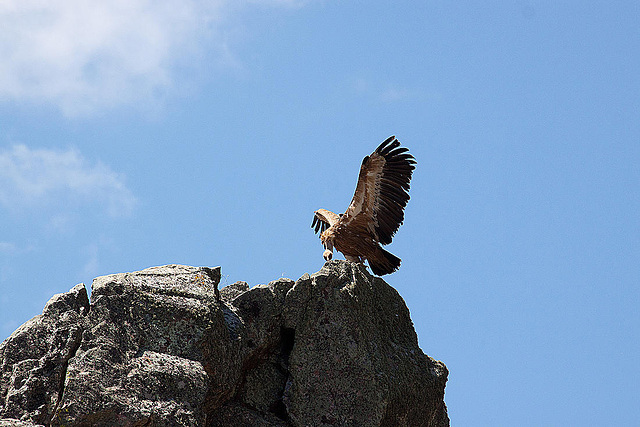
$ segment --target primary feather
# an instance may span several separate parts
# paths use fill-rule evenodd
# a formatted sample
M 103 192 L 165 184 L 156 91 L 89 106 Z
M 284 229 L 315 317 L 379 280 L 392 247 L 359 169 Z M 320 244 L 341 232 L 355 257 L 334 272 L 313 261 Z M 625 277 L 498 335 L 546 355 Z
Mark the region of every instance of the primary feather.
M 345 254 L 346 259 L 357 260 L 367 259 L 374 273 L 379 275 L 391 273 L 399 267 L 401 260 L 383 249 L 379 246 L 389 244 L 404 220 L 404 210 L 409 199 L 410 180 L 416 163 L 415 159 L 405 147 L 400 147 L 400 142 L 392 135 L 381 143 L 372 154 L 364 158 L 361 165 L 355 192 L 351 202 L 344 214 L 338 215 L 322 208 L 315 212 L 312 226 L 316 233 L 320 232 L 321 240 L 329 252 L 334 248 Z

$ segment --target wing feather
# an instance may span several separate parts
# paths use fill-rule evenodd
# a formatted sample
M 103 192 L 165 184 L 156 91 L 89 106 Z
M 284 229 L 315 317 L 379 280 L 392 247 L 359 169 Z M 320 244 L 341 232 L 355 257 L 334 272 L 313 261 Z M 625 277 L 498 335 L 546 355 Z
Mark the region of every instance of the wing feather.
M 410 180 L 416 163 L 415 158 L 409 153 L 407 147 L 400 147 L 400 142 L 392 135 L 381 143 L 373 153 L 363 159 L 354 196 L 342 219 L 343 224 L 348 225 L 358 218 L 358 224 L 366 223 L 368 229 L 374 232 L 381 245 L 391 243 L 392 238 L 404 220 L 404 209 L 409 199 Z
M 311 228 L 314 228 L 314 231 L 317 235 L 318 231 L 321 235 L 326 229 L 335 224 L 339 221 L 339 215 L 325 209 L 319 209 L 314 212 L 314 216 Z
M 316 233 L 320 232 L 320 234 L 326 230 L 328 227 L 329 229 L 329 224 L 326 222 L 322 220 L 318 219 L 318 217 L 314 216 L 311 228 L 314 228 L 314 232 Z

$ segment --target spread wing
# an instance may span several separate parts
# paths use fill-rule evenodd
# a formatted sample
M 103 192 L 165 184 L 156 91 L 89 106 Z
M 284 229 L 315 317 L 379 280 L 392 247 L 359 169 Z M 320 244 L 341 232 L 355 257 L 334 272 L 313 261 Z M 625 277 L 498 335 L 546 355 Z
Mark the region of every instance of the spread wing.
M 377 238 L 381 244 L 390 244 L 393 236 L 403 222 L 404 218 L 404 209 L 410 197 L 408 193 L 412 173 L 416 163 L 415 158 L 409 153 L 407 148 L 401 147 L 399 141 L 393 135 L 381 143 L 373 153 L 363 159 L 354 196 L 342 219 L 342 223 L 347 225 L 355 221 L 360 225 L 365 225 Z
M 315 228 L 314 231 L 317 235 L 318 231 L 321 234 L 328 228 L 330 227 L 329 223 L 325 221 L 320 219 L 316 216 L 314 215 L 313 221 L 311 227 L 311 228 Z
M 340 218 L 339 215 L 325 209 L 319 209 L 314 212 L 314 218 L 312 223 L 311 228 L 315 228 L 314 232 L 322 234 L 326 229 L 338 222 Z

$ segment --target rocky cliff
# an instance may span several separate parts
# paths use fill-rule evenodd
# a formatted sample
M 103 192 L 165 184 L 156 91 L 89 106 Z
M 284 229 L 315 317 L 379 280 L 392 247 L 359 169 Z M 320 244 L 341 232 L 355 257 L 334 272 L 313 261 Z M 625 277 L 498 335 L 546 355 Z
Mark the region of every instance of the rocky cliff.
M 449 426 L 449 420 L 443 398 L 448 372 L 444 364 L 422 353 L 406 305 L 398 293 L 381 279 L 370 275 L 363 267 L 344 261 L 330 261 L 315 275 L 306 274 L 297 281 L 281 279 L 251 288 L 242 281 L 218 290 L 221 269 L 173 265 L 95 278 L 90 302 L 83 284 L 55 296 L 47 303 L 42 313 L 24 324 L 0 345 L 0 425 L 103 426 Z

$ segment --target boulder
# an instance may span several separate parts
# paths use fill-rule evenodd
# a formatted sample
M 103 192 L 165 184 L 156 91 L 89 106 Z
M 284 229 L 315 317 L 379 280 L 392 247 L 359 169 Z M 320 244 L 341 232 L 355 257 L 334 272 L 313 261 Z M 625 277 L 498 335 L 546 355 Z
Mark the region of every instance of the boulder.
M 42 314 L 36 316 L 21 326 L 0 345 L 0 417 L 18 419 L 36 424 L 48 425 L 61 400 L 68 363 L 74 357 L 81 342 L 82 334 L 86 326 L 86 316 L 89 310 L 89 302 L 84 285 L 80 284 L 63 294 L 57 294 L 46 304 Z
M 325 426 L 449 426 L 449 420 L 443 398 L 448 372 L 444 364 L 425 355 L 419 347 L 406 304 L 396 290 L 360 265 L 344 261 L 329 261 L 318 273 L 303 276 L 297 281 L 281 279 L 251 288 L 244 282 L 237 282 L 218 291 L 221 269 L 172 265 L 96 278 L 93 283 L 90 304 L 83 284 L 50 299 L 42 314 L 25 323 L 0 345 L 0 425 L 91 426 Z
M 408 309 L 398 292 L 381 279 L 370 275 L 363 266 L 346 262 L 331 262 L 314 275 L 302 277 L 287 296 L 285 326 L 295 331 L 295 338 L 289 362 L 290 382 L 284 397 L 289 415 L 294 425 L 419 426 L 448 425 L 444 400 L 444 389 L 448 373 L 444 364 L 428 357 L 420 350 Z

